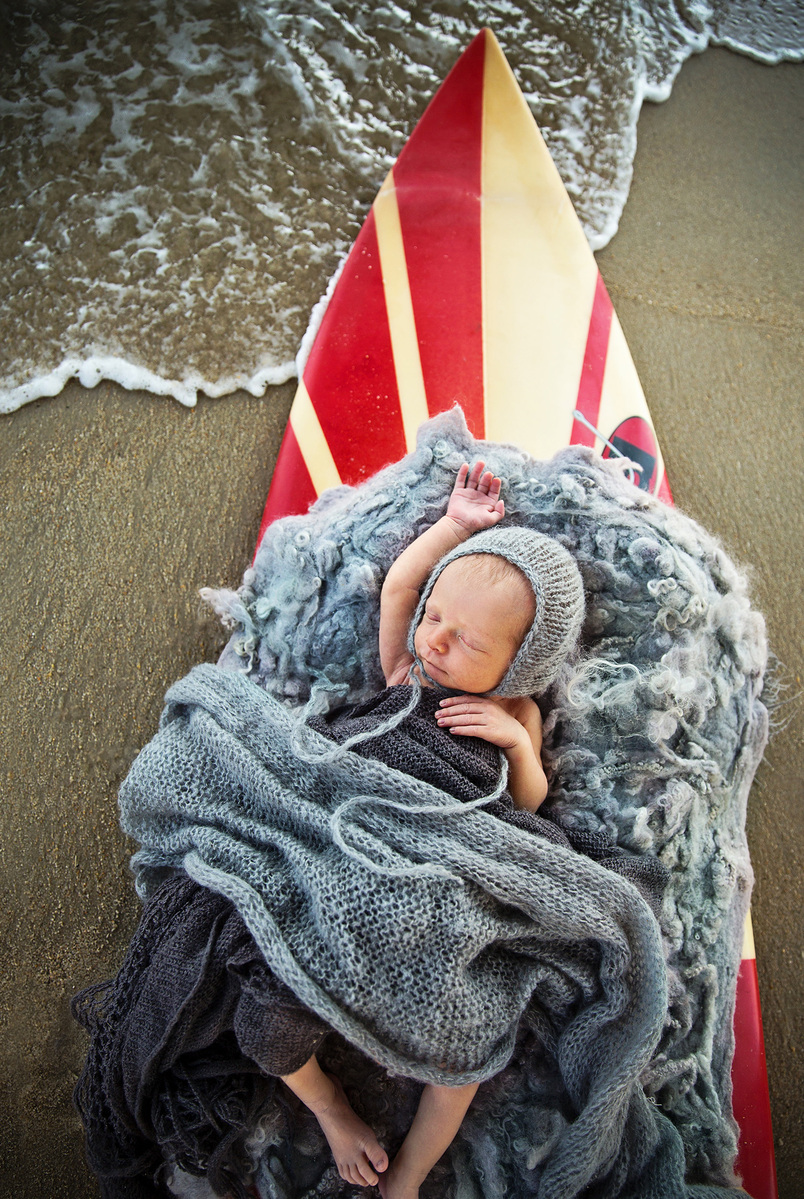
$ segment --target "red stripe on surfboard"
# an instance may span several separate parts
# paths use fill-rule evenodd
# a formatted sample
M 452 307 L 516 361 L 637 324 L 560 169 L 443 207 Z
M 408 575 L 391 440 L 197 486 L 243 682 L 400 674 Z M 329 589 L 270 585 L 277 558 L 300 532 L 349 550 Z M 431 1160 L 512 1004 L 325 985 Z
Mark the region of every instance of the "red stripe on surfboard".
M 288 422 L 275 466 L 268 497 L 263 514 L 257 541 L 257 549 L 269 524 L 283 516 L 306 513 L 316 498 L 316 492 L 300 450 L 290 422 Z
M 612 304 L 601 275 L 598 273 L 576 405 L 579 412 L 597 429 L 613 311 Z M 595 434 L 576 418 L 573 422 L 570 444 L 594 447 Z
M 732 1067 L 733 1113 L 740 1130 L 737 1164 L 737 1172 L 742 1176 L 744 1188 L 753 1199 L 777 1199 L 777 1187 L 767 1075 L 767 1070 L 756 964 L 755 959 L 743 959 L 738 974 L 734 1020 L 735 1052 Z
M 342 481 L 350 485 L 365 480 L 384 466 L 402 458 L 407 450 L 401 417 L 373 211 L 371 210 L 351 251 L 325 313 L 304 373 L 304 381 Z
M 428 408 L 431 416 L 461 403 L 470 431 L 478 438 L 485 437 L 483 383 L 482 329 L 481 220 L 483 86 L 487 33 L 483 30 L 466 49 L 426 109 L 393 169 Z

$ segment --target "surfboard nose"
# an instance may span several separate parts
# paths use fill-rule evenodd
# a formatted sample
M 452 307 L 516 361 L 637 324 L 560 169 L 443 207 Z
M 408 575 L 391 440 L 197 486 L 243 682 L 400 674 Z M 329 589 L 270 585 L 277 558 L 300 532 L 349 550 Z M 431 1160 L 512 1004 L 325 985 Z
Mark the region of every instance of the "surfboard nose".
M 614 428 L 635 416 L 652 430 L 649 412 L 626 342 L 578 218 L 523 95 L 491 29 L 483 29 L 470 43 L 428 105 L 380 190 L 328 300 L 300 381 L 280 459 L 297 481 L 297 510 L 303 510 L 326 487 L 358 483 L 413 448 L 419 424 L 459 403 L 474 437 L 514 442 L 543 459 L 567 444 L 587 444 L 603 452 Z M 649 490 L 669 500 L 659 445 Z M 287 513 L 288 493 L 270 497 L 263 523 Z

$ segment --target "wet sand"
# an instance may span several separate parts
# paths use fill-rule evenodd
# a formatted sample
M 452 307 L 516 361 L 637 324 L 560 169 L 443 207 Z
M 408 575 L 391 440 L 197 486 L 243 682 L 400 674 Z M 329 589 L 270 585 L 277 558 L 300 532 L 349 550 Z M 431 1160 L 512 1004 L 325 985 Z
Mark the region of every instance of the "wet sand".
M 91 392 L 72 385 L 57 399 L 40 401 L 0 420 L 0 551 L 4 565 L 2 645 L 0 901 L 3 925 L 0 1085 L 0 1126 L 5 1144 L 0 1190 L 17 1198 L 88 1199 L 98 1191 L 83 1162 L 82 1134 L 69 1099 L 84 1053 L 83 1035 L 68 1018 L 67 1001 L 76 990 L 117 970 L 139 910 L 127 868 L 129 847 L 117 828 L 116 790 L 135 753 L 154 732 L 166 687 L 198 661 L 214 659 L 225 638 L 196 598 L 202 585 L 235 585 L 251 554 L 293 387 L 274 389 L 261 401 L 241 393 L 188 411 L 173 402 L 103 384 Z M 799 378 L 804 318 L 801 300 L 804 72 L 800 66 L 765 67 L 714 49 L 684 66 L 669 102 L 642 110 L 634 183 L 618 235 L 598 258 L 644 383 L 678 505 L 720 536 L 734 556 L 751 568 L 756 605 L 767 615 L 771 647 L 785 665 L 790 697 L 802 691 L 802 407 Z M 747 819 L 756 877 L 753 906 L 781 1197 L 797 1199 L 804 1167 L 801 973 L 803 962 L 804 757 L 802 703 L 789 699 L 752 791 Z

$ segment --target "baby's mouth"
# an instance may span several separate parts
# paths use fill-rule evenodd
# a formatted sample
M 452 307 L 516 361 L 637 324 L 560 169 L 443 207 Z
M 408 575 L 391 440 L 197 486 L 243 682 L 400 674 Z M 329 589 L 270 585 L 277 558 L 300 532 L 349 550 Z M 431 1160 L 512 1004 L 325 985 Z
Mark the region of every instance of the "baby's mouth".
M 447 671 L 438 664 L 427 659 L 423 659 L 424 666 L 426 671 L 436 676 L 440 675 L 444 678 L 448 677 Z

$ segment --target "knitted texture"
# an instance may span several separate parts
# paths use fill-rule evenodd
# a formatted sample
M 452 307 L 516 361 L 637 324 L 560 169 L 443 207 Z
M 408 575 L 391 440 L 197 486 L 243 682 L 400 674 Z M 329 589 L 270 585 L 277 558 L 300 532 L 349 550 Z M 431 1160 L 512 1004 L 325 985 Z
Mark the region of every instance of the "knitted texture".
M 270 972 L 235 908 L 223 897 L 195 883 L 182 873 L 159 888 L 145 907 L 117 978 L 92 986 L 75 997 L 71 1006 L 75 1017 L 90 1034 L 90 1047 L 74 1098 L 85 1125 L 87 1157 L 100 1182 L 103 1199 L 151 1199 L 165 1193 L 158 1184 L 171 1160 L 208 1181 L 218 1193 L 246 1199 L 245 1183 L 252 1167 L 243 1142 L 276 1094 L 274 1075 L 300 1068 L 319 1047 L 329 1030 Z
M 89 988 L 73 1000 L 73 1012 L 90 1034 L 89 1052 L 74 1096 L 85 1126 L 87 1156 L 99 1179 L 104 1199 L 130 1199 L 134 1184 L 150 1196 L 149 1178 L 164 1173 L 164 1160 L 211 1183 L 217 1191 L 242 1197 L 253 1169 L 246 1146 L 252 1134 L 270 1124 L 274 1154 L 298 1183 L 303 1179 L 330 1195 L 350 1189 L 335 1175 L 328 1149 L 304 1119 L 287 1120 L 286 1093 L 259 1074 L 284 1075 L 302 1066 L 314 1052 L 327 1066 L 327 1054 L 337 1054 L 337 1073 L 353 1083 L 365 1118 L 389 1148 L 400 1142 L 409 1124 L 415 1083 L 383 1075 L 381 1096 L 365 1083 L 372 1073 L 370 1062 L 330 1032 L 271 972 L 231 902 L 180 873 L 157 888 L 147 903 L 117 978 Z M 357 744 L 354 751 L 442 789 L 467 803 L 493 789 L 499 776 L 499 756 L 493 746 L 477 738 L 452 736 L 434 720 L 440 696 L 426 689 L 413 712 L 398 728 Z M 366 703 L 340 709 L 330 718 L 313 718 L 311 725 L 340 744 L 358 732 L 376 728 L 407 705 L 411 688 L 396 685 Z M 661 894 L 662 879 L 645 875 L 655 860 L 615 850 L 603 836 L 581 835 L 582 850 L 643 886 L 652 902 Z M 484 808 L 511 824 L 570 849 L 571 840 L 556 824 L 537 813 L 514 810 L 508 794 Z M 445 1196 L 444 1179 L 431 1179 L 435 1195 Z M 539 1070 L 529 1072 L 532 1087 Z
M 490 554 L 504 558 L 522 571 L 532 588 L 536 603 L 535 617 L 514 659 L 494 693 L 504 697 L 538 696 L 551 685 L 577 643 L 584 617 L 584 596 L 581 576 L 571 555 L 555 540 L 528 528 L 506 526 L 480 531 L 443 557 L 431 574 L 422 592 L 409 636 L 409 647 L 413 653 L 413 635 L 423 617 L 425 605 L 439 576 L 451 562 L 471 554 Z
M 500 752 L 489 743 L 475 737 L 455 737 L 437 724 L 435 717 L 441 697 L 438 692 L 423 689 L 416 707 L 399 727 L 387 732 L 379 732 L 390 717 L 407 705 L 407 686 L 394 686 L 367 702 L 337 709 L 331 718 L 310 718 L 309 725 L 341 745 L 353 739 L 355 733 L 371 730 L 371 737 L 352 747 L 355 753 L 382 761 L 388 766 L 426 782 L 467 803 L 494 791 L 500 775 Z M 606 834 L 565 828 L 542 813 L 516 809 L 508 792 L 482 805 L 484 810 L 513 826 L 589 856 L 633 882 L 657 913 L 669 875 L 657 859 L 630 853 L 614 845 Z
M 371 759 L 339 750 L 312 730 L 302 728 L 284 708 L 240 673 L 203 665 L 170 689 L 159 733 L 137 758 L 121 790 L 122 825 L 143 847 L 132 860 L 141 894 L 162 880 L 165 868 L 182 866 L 193 879 L 233 901 L 270 967 L 303 1002 L 354 1045 L 393 1073 L 447 1085 L 487 1079 L 503 1070 L 513 1053 L 520 1021 L 525 1012 L 554 1056 L 573 1120 L 567 1120 L 540 1171 L 539 1196 L 567 1199 L 603 1177 L 639 1182 L 667 1175 L 652 1193 L 667 1199 L 686 1194 L 679 1138 L 646 1099 L 640 1081 L 660 1038 L 667 1006 L 666 975 L 658 924 L 636 889 L 623 878 L 574 852 L 505 824 L 487 813 Z M 682 1170 L 657 1167 L 673 1144 Z
M 456 409 L 423 425 L 415 451 L 356 489 L 342 487 L 325 493 L 306 515 L 287 518 L 270 527 L 239 592 L 206 592 L 218 611 L 237 628 L 221 661 L 244 672 L 285 703 L 363 700 L 383 688 L 378 651 L 379 589 L 389 566 L 414 537 L 443 515 L 460 463 L 480 458 L 504 481 L 506 524 L 533 527 L 565 545 L 581 570 L 587 603 L 582 639 L 588 661 L 579 671 L 563 668 L 545 700 L 544 754 L 550 778 L 549 804 L 566 828 L 605 833 L 618 845 L 660 859 L 672 872 L 660 919 L 669 976 L 669 998 L 661 1041 L 642 1079 L 648 1093 L 680 1129 L 691 1176 L 728 1180 L 737 1144 L 730 1115 L 730 1068 L 733 1051 L 732 1016 L 743 929 L 752 880 L 744 832 L 747 794 L 767 736 L 767 714 L 760 698 L 767 652 L 762 618 L 750 608 L 745 580 L 718 543 L 692 520 L 628 484 L 616 466 L 579 447 L 563 451 L 548 462 L 538 462 L 514 447 L 473 441 Z M 490 1174 L 497 1144 L 484 1126 L 474 1126 L 470 1158 Z

